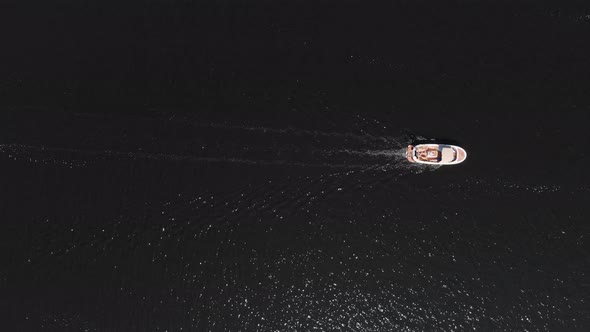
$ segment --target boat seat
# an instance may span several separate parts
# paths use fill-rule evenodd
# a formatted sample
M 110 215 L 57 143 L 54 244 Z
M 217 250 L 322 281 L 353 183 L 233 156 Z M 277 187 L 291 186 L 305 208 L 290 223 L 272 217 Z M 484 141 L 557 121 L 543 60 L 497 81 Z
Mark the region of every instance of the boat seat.
M 442 155 L 441 162 L 451 162 L 455 160 L 456 158 L 456 154 L 455 150 L 450 147 L 443 147 L 442 150 Z

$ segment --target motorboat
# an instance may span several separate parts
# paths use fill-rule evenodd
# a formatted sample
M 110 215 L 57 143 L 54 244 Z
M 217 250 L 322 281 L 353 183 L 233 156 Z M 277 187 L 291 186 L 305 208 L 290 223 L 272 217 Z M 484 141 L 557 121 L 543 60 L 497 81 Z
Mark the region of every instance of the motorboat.
M 452 165 L 461 163 L 466 159 L 467 155 L 466 151 L 462 148 L 458 146 L 445 144 L 419 144 L 415 146 L 411 145 L 408 146 L 406 155 L 408 160 L 413 163 L 417 163 L 435 165 Z

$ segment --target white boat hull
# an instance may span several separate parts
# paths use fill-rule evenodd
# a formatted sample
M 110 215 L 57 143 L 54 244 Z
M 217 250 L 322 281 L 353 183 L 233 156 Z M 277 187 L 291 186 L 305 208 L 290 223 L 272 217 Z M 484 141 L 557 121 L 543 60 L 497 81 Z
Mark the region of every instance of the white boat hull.
M 415 146 L 409 145 L 407 151 L 407 158 L 409 162 L 432 165 L 453 165 L 461 163 L 466 159 L 467 155 L 466 150 L 458 146 L 446 144 L 420 144 Z

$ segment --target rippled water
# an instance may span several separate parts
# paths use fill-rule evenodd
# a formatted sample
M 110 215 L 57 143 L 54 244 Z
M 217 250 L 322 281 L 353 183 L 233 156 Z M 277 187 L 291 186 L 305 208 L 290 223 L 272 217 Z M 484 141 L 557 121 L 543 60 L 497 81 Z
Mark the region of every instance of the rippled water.
M 587 171 L 590 98 L 590 48 L 587 4 L 571 3 L 388 1 L 380 4 L 355 1 L 135 1 L 61 1 L 3 5 L 0 75 L 0 331 L 416 331 L 590 331 L 589 284 L 590 178 Z M 460 165 L 435 168 L 406 162 L 405 147 L 412 142 L 433 139 L 453 142 L 467 149 L 468 159 Z
M 587 322 L 587 227 L 584 222 L 589 207 L 580 203 L 590 198 L 589 187 L 582 183 L 529 183 L 486 171 L 464 172 L 461 166 L 442 169 L 406 163 L 404 146 L 418 136 L 393 129 L 385 136 L 373 122 L 359 122 L 361 129 L 343 126 L 338 132 L 235 124 L 173 122 L 162 115 L 151 118 L 135 115 L 136 133 L 122 134 L 129 130 L 117 116 L 65 116 L 86 134 L 76 142 L 67 131 L 46 140 L 44 146 L 25 141 L 0 146 L 2 167 L 9 176 L 2 179 L 3 214 L 8 217 L 2 237 L 4 246 L 2 279 L 8 290 L 13 320 L 25 329 L 90 331 L 125 330 L 305 331 L 310 330 L 388 331 L 461 330 L 550 330 L 583 327 Z M 112 124 L 111 133 L 119 133 L 124 140 L 113 143 L 91 132 L 106 119 Z M 477 150 L 470 157 L 477 160 Z

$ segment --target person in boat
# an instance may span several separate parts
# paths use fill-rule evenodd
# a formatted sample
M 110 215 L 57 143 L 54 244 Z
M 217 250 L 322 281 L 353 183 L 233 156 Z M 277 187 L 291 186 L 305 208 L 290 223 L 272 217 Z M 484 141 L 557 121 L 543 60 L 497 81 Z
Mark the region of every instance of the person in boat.
M 428 161 L 427 152 L 427 150 L 420 150 L 422 151 L 417 151 L 417 156 L 419 160 L 424 161 Z
M 422 161 L 433 162 L 438 162 L 439 154 L 440 156 L 438 149 L 431 147 L 423 146 L 416 149 L 418 159 Z

